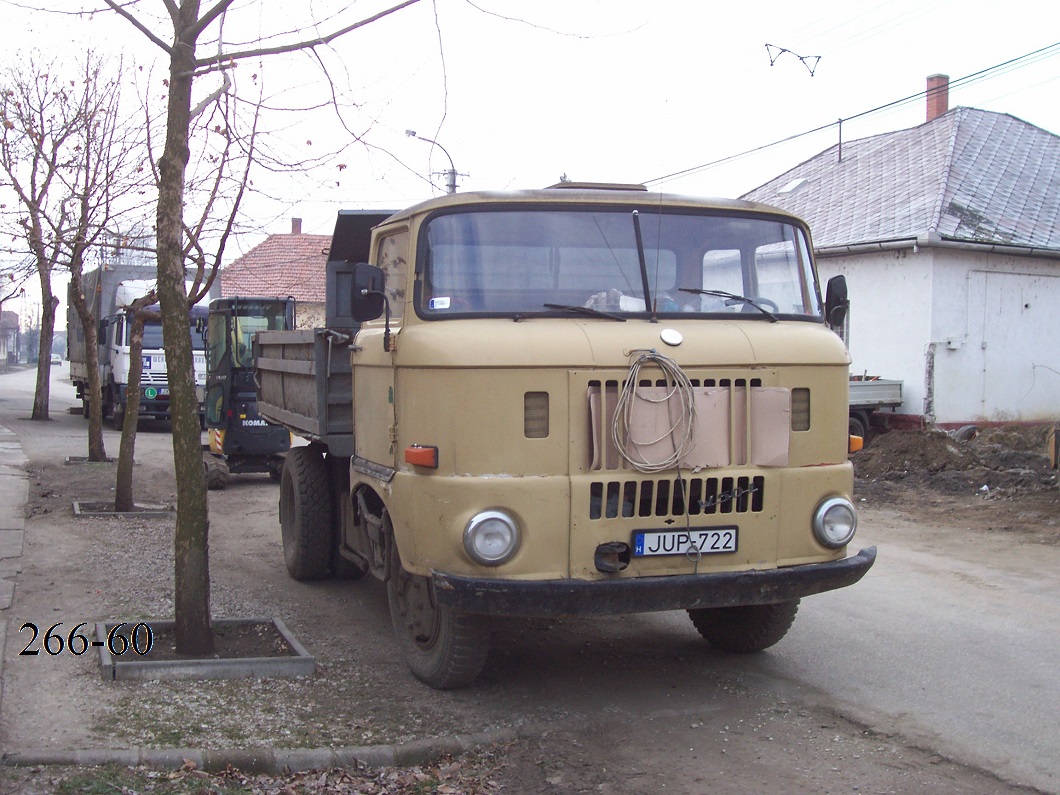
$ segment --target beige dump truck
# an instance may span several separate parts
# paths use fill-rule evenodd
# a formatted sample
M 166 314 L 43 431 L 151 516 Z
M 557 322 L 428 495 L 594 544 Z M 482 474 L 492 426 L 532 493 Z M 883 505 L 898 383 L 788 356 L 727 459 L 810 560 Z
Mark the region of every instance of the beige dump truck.
M 291 450 L 282 473 L 279 514 L 286 566 L 295 580 L 370 574 L 386 583 L 393 626 L 411 673 L 436 689 L 472 683 L 487 659 L 490 620 L 516 616 L 603 615 L 685 609 L 699 633 L 714 646 L 734 652 L 758 652 L 782 639 L 803 597 L 856 583 L 875 562 L 875 547 L 847 556 L 856 528 L 847 432 L 848 353 L 831 326 L 842 322 L 847 286 L 838 276 L 822 301 L 808 230 L 799 219 L 766 205 L 650 193 L 640 186 L 563 184 L 539 191 L 451 194 L 388 216 L 340 212 L 328 257 L 327 327 L 308 331 L 259 333 L 255 344 L 260 413 L 311 442 Z

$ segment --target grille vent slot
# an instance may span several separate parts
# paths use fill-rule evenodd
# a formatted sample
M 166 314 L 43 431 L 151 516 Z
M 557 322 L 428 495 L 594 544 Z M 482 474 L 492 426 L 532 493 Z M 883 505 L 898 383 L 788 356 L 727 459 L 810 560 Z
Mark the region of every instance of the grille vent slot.
M 749 477 L 720 477 L 656 480 L 593 481 L 590 485 L 589 518 L 593 520 L 621 518 L 670 517 L 742 513 L 758 513 L 764 509 L 764 476 Z

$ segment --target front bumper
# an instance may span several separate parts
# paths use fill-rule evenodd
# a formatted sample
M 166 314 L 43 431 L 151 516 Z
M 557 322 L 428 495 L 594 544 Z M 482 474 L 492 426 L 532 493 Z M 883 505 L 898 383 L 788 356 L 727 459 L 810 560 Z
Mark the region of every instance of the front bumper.
M 851 585 L 859 581 L 875 562 L 876 550 L 874 546 L 862 550 L 856 555 L 839 560 L 773 569 L 706 574 L 598 580 L 591 581 L 570 579 L 538 581 L 486 579 L 433 572 L 432 578 L 437 602 L 459 612 L 504 616 L 605 615 L 687 609 L 728 607 L 783 602 Z

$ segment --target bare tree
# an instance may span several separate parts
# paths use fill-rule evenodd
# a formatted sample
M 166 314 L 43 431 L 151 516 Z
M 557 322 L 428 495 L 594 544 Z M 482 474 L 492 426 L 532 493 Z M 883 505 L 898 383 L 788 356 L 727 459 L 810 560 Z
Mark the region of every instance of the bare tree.
M 187 331 L 189 296 L 185 281 L 188 256 L 192 252 L 183 215 L 192 126 L 205 104 L 193 104 L 193 87 L 198 76 L 220 71 L 222 82 L 212 96 L 228 91 L 226 71 L 235 61 L 318 47 L 419 1 L 405 0 L 368 18 L 338 28 L 329 34 L 287 44 L 230 52 L 225 50 L 222 23 L 234 0 L 218 0 L 204 10 L 201 0 L 164 0 L 169 17 L 168 30 L 137 13 L 137 6 L 114 0 L 103 0 L 107 7 L 124 18 L 166 54 L 169 64 L 165 144 L 158 162 L 159 186 L 156 220 L 158 259 L 158 289 L 170 385 L 175 473 L 177 481 L 177 513 L 175 547 L 175 628 L 178 653 L 194 655 L 209 653 L 213 647 L 209 601 L 208 535 L 209 527 L 206 486 L 203 478 L 199 427 L 190 341 Z M 197 57 L 198 44 L 207 31 L 217 44 L 217 55 Z M 215 261 L 222 254 L 230 225 L 213 250 Z M 200 239 L 193 248 L 204 251 Z M 206 281 L 196 279 L 196 289 Z
M 62 77 L 63 67 L 54 59 L 42 61 L 38 55 L 21 60 L 4 74 L 0 100 L 3 128 L 0 132 L 0 164 L 6 184 L 18 198 L 18 206 L 3 212 L 5 226 L 19 231 L 34 262 L 41 286 L 42 310 L 36 390 L 32 419 L 47 419 L 50 390 L 50 354 L 58 298 L 52 294 L 51 277 L 60 266 L 69 267 L 71 275 L 70 299 L 84 327 L 88 355 L 87 370 L 89 381 L 89 460 L 104 460 L 98 363 L 96 359 L 96 321 L 80 280 L 86 259 L 121 212 L 118 199 L 136 194 L 137 180 L 129 153 L 138 147 L 131 128 L 123 126 L 120 110 L 120 65 L 116 77 L 107 78 L 105 61 L 88 51 L 70 77 Z

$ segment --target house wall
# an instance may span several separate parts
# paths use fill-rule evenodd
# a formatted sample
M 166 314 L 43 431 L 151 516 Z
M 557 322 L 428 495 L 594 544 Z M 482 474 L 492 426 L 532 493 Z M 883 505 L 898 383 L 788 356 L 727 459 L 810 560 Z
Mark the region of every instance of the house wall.
M 321 328 L 325 326 L 326 319 L 325 304 L 317 302 L 299 301 L 296 304 L 295 328 L 303 330 L 306 329 Z
M 930 309 L 933 289 L 930 260 L 908 249 L 818 258 L 822 286 L 834 275 L 845 274 L 848 285 L 850 304 L 847 344 L 851 357 L 851 375 L 866 375 L 903 381 L 903 403 L 897 413 L 919 416 L 924 414 L 925 388 L 925 356 L 930 330 Z
M 1060 266 L 1055 260 L 1026 258 L 930 246 L 913 249 L 819 258 L 822 285 L 837 272 L 847 275 L 851 304 L 848 344 L 852 359 L 851 372 L 903 380 L 903 406 L 897 411 L 946 426 L 997 421 L 1056 421 L 1060 416 Z

